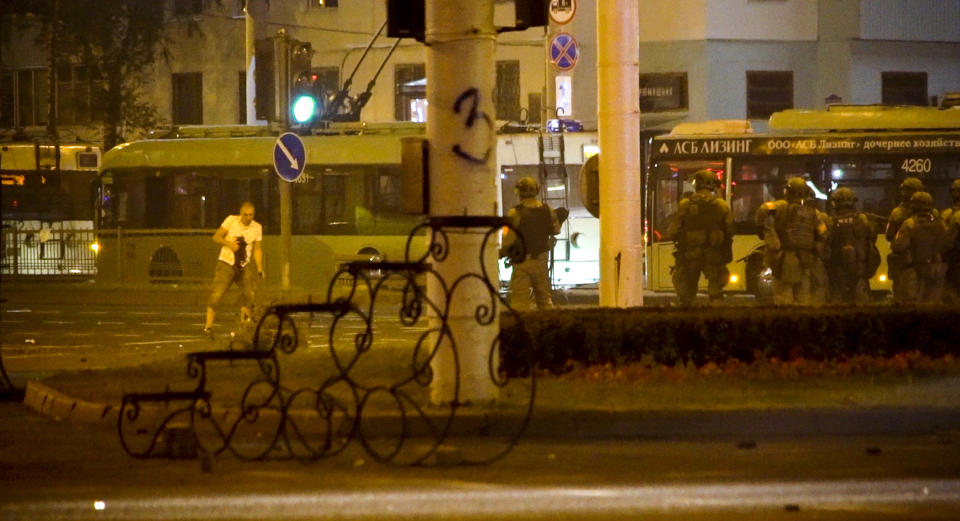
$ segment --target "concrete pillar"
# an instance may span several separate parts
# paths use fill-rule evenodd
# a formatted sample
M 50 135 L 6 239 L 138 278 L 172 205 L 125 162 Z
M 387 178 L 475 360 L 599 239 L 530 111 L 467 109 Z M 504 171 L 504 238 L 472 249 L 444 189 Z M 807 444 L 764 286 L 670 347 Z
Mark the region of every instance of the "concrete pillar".
M 601 237 L 600 258 L 600 305 L 608 307 L 626 307 L 641 306 L 643 302 L 642 274 L 643 270 L 643 252 L 641 210 L 641 187 L 639 87 L 638 83 L 639 33 L 638 3 L 634 0 L 597 0 L 598 92 L 598 133 L 601 156 L 599 168 L 600 226 Z
M 495 110 L 494 105 L 496 34 L 494 26 L 494 0 L 426 0 L 426 63 L 428 114 L 426 127 L 430 161 L 430 215 L 497 215 Z M 431 387 L 431 400 L 435 403 L 448 403 L 457 398 L 462 402 L 487 402 L 497 399 L 497 390 L 488 371 L 488 357 L 499 329 L 498 319 L 484 327 L 475 320 L 478 308 L 491 305 L 489 291 L 475 279 L 467 279 L 457 285 L 449 303 L 445 302 L 444 286 L 431 277 L 427 282 L 428 297 L 433 301 L 448 306 L 447 323 L 456 344 L 458 361 L 455 359 L 448 340 L 444 340 L 438 355 L 432 362 L 434 377 Z M 448 230 L 449 257 L 434 266 L 449 288 L 466 273 L 480 273 L 480 262 L 486 263 L 487 272 L 496 277 L 496 251 L 492 247 L 481 260 L 480 248 L 483 235 L 474 230 Z M 432 325 L 439 328 L 440 316 L 431 316 Z M 455 395 L 459 383 L 459 398 Z

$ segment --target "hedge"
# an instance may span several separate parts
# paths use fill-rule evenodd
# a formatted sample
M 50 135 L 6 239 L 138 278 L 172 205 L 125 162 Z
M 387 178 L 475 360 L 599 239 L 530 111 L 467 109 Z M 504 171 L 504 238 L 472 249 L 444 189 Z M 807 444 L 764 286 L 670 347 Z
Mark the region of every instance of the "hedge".
M 862 355 L 888 357 L 906 351 L 918 351 L 932 358 L 960 354 L 960 308 L 945 306 L 896 306 L 737 307 L 671 308 L 665 307 L 568 309 L 520 313 L 516 316 L 504 315 L 501 320 L 501 346 L 502 368 L 510 374 L 525 374 L 532 364 L 556 373 L 563 372 L 571 360 L 586 365 L 606 364 L 619 365 L 651 358 L 663 365 L 723 363 L 735 360 L 748 363 L 759 357 L 789 360 L 800 358 L 835 361 Z

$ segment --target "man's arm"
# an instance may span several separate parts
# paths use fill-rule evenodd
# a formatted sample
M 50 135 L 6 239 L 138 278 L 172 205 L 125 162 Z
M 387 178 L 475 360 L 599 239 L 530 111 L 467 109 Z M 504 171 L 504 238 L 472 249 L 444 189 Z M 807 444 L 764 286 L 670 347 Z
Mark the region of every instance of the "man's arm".
M 258 271 L 261 277 L 264 277 L 263 255 L 262 248 L 262 241 L 257 241 L 253 243 L 252 251 L 253 257 L 256 263 Z
M 227 238 L 228 231 L 225 227 L 221 227 L 213 234 L 212 239 L 215 243 L 226 247 L 235 253 L 239 250 L 239 244 L 234 241 L 229 241 Z

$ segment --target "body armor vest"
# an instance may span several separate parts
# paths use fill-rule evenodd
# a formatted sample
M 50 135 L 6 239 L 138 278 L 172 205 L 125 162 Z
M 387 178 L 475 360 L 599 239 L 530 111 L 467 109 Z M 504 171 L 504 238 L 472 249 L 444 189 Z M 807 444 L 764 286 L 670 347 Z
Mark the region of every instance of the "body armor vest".
M 797 203 L 788 203 L 783 220 L 781 238 L 784 249 L 797 250 L 815 250 L 815 236 L 819 221 L 815 206 Z
M 547 206 L 543 205 L 536 207 L 531 207 L 519 205 L 515 207 L 519 217 L 519 223 L 517 227 L 524 240 L 528 255 L 532 257 L 549 250 L 549 237 L 553 229 L 551 219 L 550 210 Z
M 912 260 L 914 264 L 922 264 L 937 263 L 941 262 L 939 247 L 946 230 L 945 226 L 941 220 L 928 213 L 914 214 L 913 218 L 916 224 L 915 232 L 912 238 L 910 251 L 912 256 Z
M 704 247 L 717 248 L 723 245 L 724 238 L 724 215 L 722 207 L 716 203 L 717 197 L 709 193 L 699 192 L 691 196 L 685 210 L 683 217 L 684 226 L 683 247 L 688 248 Z

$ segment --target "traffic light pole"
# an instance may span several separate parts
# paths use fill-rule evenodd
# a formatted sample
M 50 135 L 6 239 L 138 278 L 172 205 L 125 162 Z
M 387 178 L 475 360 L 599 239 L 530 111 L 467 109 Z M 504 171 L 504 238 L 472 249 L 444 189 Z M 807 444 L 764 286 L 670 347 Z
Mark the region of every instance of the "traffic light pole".
M 496 147 L 495 110 L 492 97 L 495 79 L 496 33 L 494 25 L 494 0 L 425 0 L 425 25 L 428 116 L 426 126 L 430 157 L 429 208 L 430 216 L 492 216 L 497 214 L 495 163 Z M 476 278 L 464 280 L 452 294 L 446 323 L 456 343 L 456 356 L 445 338 L 431 364 L 434 378 L 431 383 L 431 400 L 441 405 L 453 401 L 476 403 L 497 400 L 497 388 L 489 371 L 488 357 L 500 328 L 496 315 L 491 324 L 483 326 L 477 322 L 477 311 L 491 304 L 488 289 Z M 483 235 L 470 230 L 448 232 L 449 257 L 434 266 L 441 278 L 449 283 L 459 280 L 462 275 L 478 272 L 477 263 L 483 262 L 488 273 L 497 273 L 496 247 L 485 253 L 479 261 L 477 252 L 481 251 Z M 446 298 L 442 282 L 430 277 L 427 283 L 427 294 L 433 302 L 444 302 Z M 438 316 L 431 316 L 431 327 L 440 327 L 444 323 Z M 459 393 L 457 374 L 459 364 Z

